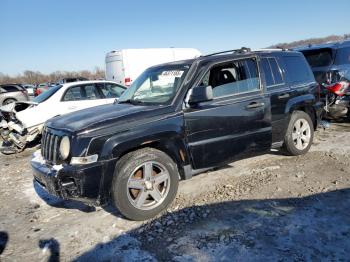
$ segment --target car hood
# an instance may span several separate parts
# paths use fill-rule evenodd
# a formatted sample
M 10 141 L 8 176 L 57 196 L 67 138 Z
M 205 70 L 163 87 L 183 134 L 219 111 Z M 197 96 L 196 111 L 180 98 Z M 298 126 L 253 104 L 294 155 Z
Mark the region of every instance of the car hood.
M 86 131 L 91 132 L 98 130 L 110 128 L 112 126 L 131 125 L 132 122 L 141 121 L 147 121 L 147 119 L 169 112 L 170 106 L 148 106 L 125 104 L 108 104 L 82 110 L 53 118 L 47 121 L 46 125 L 50 128 L 61 130 L 65 130 L 74 133 L 78 133 Z

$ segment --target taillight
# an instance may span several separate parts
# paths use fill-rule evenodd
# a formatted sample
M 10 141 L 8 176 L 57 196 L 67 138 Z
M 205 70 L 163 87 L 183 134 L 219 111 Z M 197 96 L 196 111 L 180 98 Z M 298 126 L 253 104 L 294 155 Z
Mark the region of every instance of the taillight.
M 349 86 L 349 83 L 344 81 L 340 81 L 342 82 L 339 82 L 327 87 L 328 90 L 338 95 L 338 96 L 342 96 L 346 93 Z
M 126 77 L 124 83 L 125 81 L 125 84 L 126 86 L 130 86 L 132 81 L 130 77 Z

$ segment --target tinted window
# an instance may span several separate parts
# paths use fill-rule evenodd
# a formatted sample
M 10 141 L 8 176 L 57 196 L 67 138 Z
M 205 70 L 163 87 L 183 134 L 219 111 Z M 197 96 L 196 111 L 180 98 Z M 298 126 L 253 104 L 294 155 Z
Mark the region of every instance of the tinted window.
M 284 83 L 282 75 L 281 70 L 275 58 L 270 58 L 268 59 L 272 72 L 272 73 L 274 80 L 274 84 L 277 85 Z
M 345 47 L 347 48 L 343 48 L 337 49 L 336 53 L 335 64 L 337 65 L 350 64 L 350 47 Z
M 2 86 L 3 89 L 7 92 L 16 92 L 20 91 L 20 88 L 19 88 L 15 86 L 9 85 L 5 85 L 7 86 Z
M 310 69 L 309 69 L 307 64 L 303 58 L 302 57 L 294 56 L 285 56 L 284 59 L 289 77 L 290 81 L 293 83 L 301 83 L 313 80 L 310 74 Z
M 319 67 L 328 66 L 332 64 L 332 49 L 328 48 L 322 48 L 324 49 L 310 50 L 302 51 L 306 59 L 311 67 Z
M 66 92 L 64 96 L 63 101 L 72 101 L 83 100 L 83 97 L 81 92 L 81 88 L 80 86 L 77 86 L 69 88 L 67 92 Z
M 267 87 L 272 86 L 279 85 L 284 83 L 280 67 L 279 66 L 276 59 L 274 58 L 262 58 L 262 68 L 264 72 L 265 76 L 266 83 Z
M 205 86 L 208 85 L 212 86 L 213 90 L 213 97 L 219 97 L 236 94 L 259 90 L 260 89 L 258 73 L 257 66 L 255 59 L 247 59 L 233 62 L 227 63 L 213 67 L 204 77 L 201 84 Z
M 274 80 L 272 75 L 272 71 L 270 65 L 270 64 L 267 58 L 263 58 L 261 61 L 262 66 L 262 70 L 263 70 L 265 76 L 266 86 L 270 86 L 274 85 Z
M 106 98 L 119 98 L 125 90 L 125 88 L 123 88 L 115 84 L 107 83 L 103 84 L 100 84 L 99 86 L 103 94 Z

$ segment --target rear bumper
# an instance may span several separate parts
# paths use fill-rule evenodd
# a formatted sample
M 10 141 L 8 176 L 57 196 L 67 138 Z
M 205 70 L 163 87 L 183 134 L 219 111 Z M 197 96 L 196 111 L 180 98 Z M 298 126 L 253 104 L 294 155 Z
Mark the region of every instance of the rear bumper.
M 63 199 L 74 199 L 92 205 L 100 205 L 105 203 L 105 199 L 101 181 L 103 179 L 106 162 L 98 162 L 87 165 L 73 166 L 67 165 L 51 166 L 46 164 L 39 151 L 34 154 L 31 164 L 33 171 L 34 181 L 50 194 Z

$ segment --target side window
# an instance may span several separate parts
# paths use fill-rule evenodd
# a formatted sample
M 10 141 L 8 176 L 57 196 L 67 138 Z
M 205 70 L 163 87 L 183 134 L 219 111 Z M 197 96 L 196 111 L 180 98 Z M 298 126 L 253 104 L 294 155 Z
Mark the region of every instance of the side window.
M 284 82 L 282 75 L 281 70 L 275 58 L 262 58 L 261 62 L 265 77 L 267 87 L 283 84 Z
M 83 100 L 83 98 L 81 90 L 81 86 L 76 86 L 69 88 L 66 92 L 63 98 L 63 101 L 76 101 Z
M 201 82 L 201 85 L 211 85 L 213 89 L 213 94 L 214 98 L 248 92 L 261 90 L 260 89 L 259 79 L 256 60 L 251 58 L 252 59 L 247 59 L 235 61 L 215 66 L 204 76 Z
M 274 85 L 274 80 L 272 75 L 272 71 L 270 65 L 270 64 L 267 58 L 263 58 L 261 59 L 262 69 L 263 71 L 265 76 L 266 84 L 267 87 L 270 86 Z
M 281 70 L 275 58 L 270 58 L 268 59 L 270 64 L 274 80 L 274 84 L 276 85 L 283 84 L 283 79 L 282 75 Z
M 310 70 L 309 66 L 303 57 L 295 56 L 285 56 L 284 59 L 286 66 L 287 71 L 291 82 L 296 84 L 305 82 L 312 81 L 312 77 L 310 74 Z
M 101 83 L 100 88 L 105 98 L 119 98 L 125 90 L 125 89 L 115 84 L 107 83 L 106 84 L 102 84 Z
M 100 99 L 101 97 L 96 88 L 94 84 L 90 84 L 92 85 L 88 85 L 82 86 L 82 90 L 84 98 L 84 100 L 91 100 Z
M 21 91 L 15 86 L 8 85 L 6 86 L 2 86 L 3 89 L 7 92 L 16 92 Z

